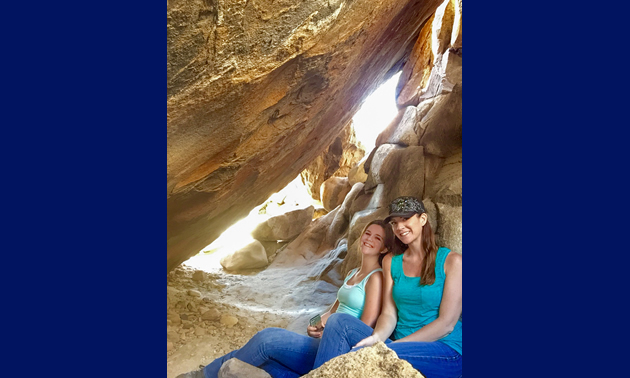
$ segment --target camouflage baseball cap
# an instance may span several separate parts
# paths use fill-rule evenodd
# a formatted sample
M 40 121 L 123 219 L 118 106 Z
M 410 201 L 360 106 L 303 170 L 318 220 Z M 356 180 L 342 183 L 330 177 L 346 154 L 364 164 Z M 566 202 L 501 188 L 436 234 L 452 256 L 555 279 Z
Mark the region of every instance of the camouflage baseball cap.
M 426 212 L 423 202 L 414 197 L 408 196 L 402 196 L 404 197 L 399 197 L 392 201 L 389 206 L 389 216 L 384 221 L 388 223 L 393 217 L 399 217 L 408 218 L 416 214 L 421 214 Z

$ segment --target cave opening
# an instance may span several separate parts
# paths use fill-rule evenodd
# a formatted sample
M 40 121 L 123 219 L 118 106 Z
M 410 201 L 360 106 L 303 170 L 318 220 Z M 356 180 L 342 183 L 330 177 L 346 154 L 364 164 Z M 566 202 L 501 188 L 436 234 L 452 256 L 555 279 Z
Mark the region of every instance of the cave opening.
M 246 217 L 241 219 L 232 225 L 218 238 L 184 263 L 192 268 L 209 272 L 214 270 L 221 269 L 220 260 L 224 257 L 244 247 L 255 240 L 251 233 L 260 224 L 268 219 L 288 212 L 313 206 L 315 210 L 313 220 L 327 213 L 319 199 L 313 198 L 311 189 L 303 177 L 304 173 L 300 173 L 296 178 L 283 188 L 269 197 L 266 201 L 252 209 Z M 377 137 L 393 119 L 399 110 L 396 104 L 396 88 L 401 72 L 399 71 L 384 82 L 365 99 L 353 117 L 351 127 L 360 148 L 364 150 L 364 161 L 375 146 Z

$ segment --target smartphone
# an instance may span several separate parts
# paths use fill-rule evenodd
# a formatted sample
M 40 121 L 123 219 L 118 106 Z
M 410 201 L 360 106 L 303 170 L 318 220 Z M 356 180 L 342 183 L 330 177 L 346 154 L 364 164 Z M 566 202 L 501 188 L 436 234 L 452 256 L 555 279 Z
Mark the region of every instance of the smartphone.
M 309 322 L 310 326 L 317 327 L 321 322 L 321 315 L 319 314 L 311 318 Z

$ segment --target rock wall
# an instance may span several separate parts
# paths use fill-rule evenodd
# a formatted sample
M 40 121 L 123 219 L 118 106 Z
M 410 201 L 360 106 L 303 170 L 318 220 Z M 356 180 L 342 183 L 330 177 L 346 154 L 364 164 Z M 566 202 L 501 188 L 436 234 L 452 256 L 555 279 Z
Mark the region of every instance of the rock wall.
M 371 220 L 387 216 L 387 206 L 396 197 L 406 195 L 422 198 L 429 214 L 429 220 L 436 234 L 438 244 L 462 254 L 462 57 L 461 0 L 448 0 L 440 5 L 430 20 L 422 29 L 400 77 L 397 100 L 399 113 L 377 138 L 376 145 L 365 161 L 353 168 L 358 170 L 362 165 L 366 175 L 361 183 L 356 183 L 344 201 L 348 231 L 337 233 L 347 237 L 348 253 L 338 270 L 342 275 L 351 269 L 360 265 L 361 258 L 357 241 L 364 226 Z
M 406 62 L 423 25 L 438 7 L 440 0 L 386 0 L 378 2 L 363 0 L 222 0 L 172 0 L 167 2 L 167 272 L 214 241 L 228 227 L 288 183 L 334 141 L 359 107 L 363 99 Z

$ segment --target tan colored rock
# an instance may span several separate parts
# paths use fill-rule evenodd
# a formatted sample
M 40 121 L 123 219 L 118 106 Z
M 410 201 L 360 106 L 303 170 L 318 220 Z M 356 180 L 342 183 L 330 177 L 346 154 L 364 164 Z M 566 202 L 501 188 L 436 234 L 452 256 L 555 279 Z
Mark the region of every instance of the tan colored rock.
M 199 291 L 190 289 L 186 291 L 189 296 L 196 297 L 201 297 L 201 293 Z
M 313 219 L 316 219 L 329 213 L 328 212 L 325 208 L 320 207 L 315 209 L 313 216 Z
M 418 96 L 427 85 L 433 65 L 434 58 L 431 43 L 432 27 L 434 15 L 425 23 L 415 44 L 409 59 L 405 64 L 399 80 L 398 88 L 401 88 L 397 99 L 398 108 L 403 108 L 409 106 L 414 106 L 418 104 Z
M 313 199 L 319 200 L 322 197 L 321 188 L 324 182 L 334 177 L 347 177 L 350 171 L 365 155 L 365 150 L 363 146 L 357 139 L 351 122 L 349 122 L 335 141 L 300 173 L 303 182 L 306 186 Z
M 412 146 L 401 149 L 392 151 L 385 159 L 381 167 L 382 172 L 381 176 L 385 184 L 384 198 L 381 200 L 384 206 L 388 206 L 391 201 L 401 196 L 413 196 L 419 199 L 423 197 L 425 183 L 424 172 L 424 148 L 421 146 Z
M 327 214 L 311 222 L 309 226 L 283 249 L 282 255 L 287 257 L 283 261 L 284 264 L 290 264 L 292 259 L 304 259 L 303 254 L 312 253 L 317 253 L 324 250 L 329 250 L 333 248 L 339 237 L 338 233 L 332 231 L 340 228 L 331 226 L 334 220 L 339 219 L 338 215 L 339 209 L 335 209 Z M 326 234 L 332 234 L 330 240 L 327 240 Z M 342 223 L 341 227 L 345 232 L 345 228 Z
M 407 361 L 399 359 L 395 352 L 387 347 L 382 341 L 370 347 L 366 347 L 354 352 L 347 353 L 330 360 L 318 368 L 303 376 L 303 378 L 424 378 L 424 376 Z
M 258 225 L 251 233 L 254 238 L 261 241 L 268 241 L 289 240 L 300 234 L 312 221 L 314 210 L 313 206 L 306 207 L 308 208 L 295 210 L 270 218 Z
M 350 209 L 349 215 L 349 219 L 352 219 L 357 212 L 365 210 L 375 210 L 386 206 L 389 204 L 384 196 L 385 192 L 385 184 L 378 184 L 375 189 L 370 192 L 361 191 L 352 202 Z
M 462 0 L 452 0 L 454 4 L 454 10 L 455 12 L 454 17 L 453 28 L 451 36 L 451 46 L 456 49 L 462 48 Z
M 229 255 L 223 257 L 220 261 L 220 263 L 224 269 L 231 271 L 243 270 L 261 268 L 268 265 L 268 258 L 264 246 L 257 240 L 253 241 L 242 248 Z
M 387 78 L 391 69 L 409 55 L 421 27 L 439 5 L 440 0 L 414 1 L 385 0 L 379 2 L 356 0 L 351 3 L 325 0 L 303 1 L 234 1 L 211 2 L 200 0 L 167 2 L 167 272 L 207 246 L 232 224 L 290 182 L 337 138 L 367 96 Z
M 435 234 L 438 230 L 438 211 L 437 207 L 430 198 L 423 198 L 422 201 L 427 211 L 429 224 L 434 232 Z
M 417 115 L 419 110 L 414 106 L 409 106 L 399 111 L 400 117 L 396 117 L 400 121 L 390 123 L 387 128 L 383 130 L 376 140 L 376 145 L 379 146 L 386 143 L 391 144 L 396 144 L 402 146 L 418 146 L 418 126 L 419 121 Z
M 239 319 L 231 315 L 223 314 L 220 319 L 220 323 L 225 326 L 230 328 L 237 324 Z
M 381 144 L 376 150 L 370 162 L 368 176 L 365 182 L 364 191 L 369 192 L 374 190 L 378 184 L 386 183 L 382 177 L 388 173 L 381 169 L 386 158 L 392 151 L 403 149 L 403 147 L 393 144 Z
M 352 186 L 357 183 L 363 183 L 366 181 L 367 177 L 367 173 L 365 172 L 365 168 L 364 166 L 365 160 L 362 160 L 349 171 L 348 175 L 348 179 L 351 186 Z
M 435 201 L 448 204 L 452 206 L 462 206 L 462 153 L 461 150 L 459 152 L 442 160 L 440 165 L 431 174 L 430 186 L 426 189 L 426 195 Z
M 173 330 L 167 330 L 167 341 L 176 342 L 177 342 L 180 340 L 180 336 L 177 331 Z
M 195 281 L 202 282 L 204 281 L 206 277 L 204 272 L 200 270 L 197 270 L 193 273 L 192 278 Z
M 449 156 L 456 152 L 462 148 L 462 94 L 461 87 L 457 87 L 453 92 L 438 96 L 435 100 L 433 105 L 421 121 L 421 127 L 424 131 L 420 139 L 419 144 L 425 147 L 425 153 L 445 157 Z
M 347 177 L 331 177 L 322 183 L 320 191 L 322 204 L 327 211 L 331 211 L 338 206 L 342 204 L 347 194 L 348 194 L 352 187 L 349 182 Z
M 212 308 L 202 314 L 201 319 L 207 321 L 216 321 L 220 320 L 221 316 L 221 312 L 215 308 Z
M 173 342 L 169 341 L 167 341 L 167 352 L 173 350 L 174 350 L 174 346 Z
M 439 228 L 436 236 L 436 240 L 439 246 L 446 247 L 461 254 L 462 252 L 462 206 L 450 206 L 450 205 L 438 202 L 436 205 L 438 209 L 439 219 Z
M 179 314 L 168 314 L 166 318 L 172 322 L 172 324 L 176 325 L 181 323 L 181 319 Z
M 452 36 L 453 26 L 455 19 L 455 5 L 453 0 L 446 0 L 438 7 L 434 15 L 432 26 L 432 48 L 434 57 L 437 59 L 450 47 Z
M 288 243 L 283 242 L 273 241 L 261 241 L 260 243 L 262 244 L 265 250 L 268 259 L 272 258 L 276 253 L 279 249 L 286 245 Z

